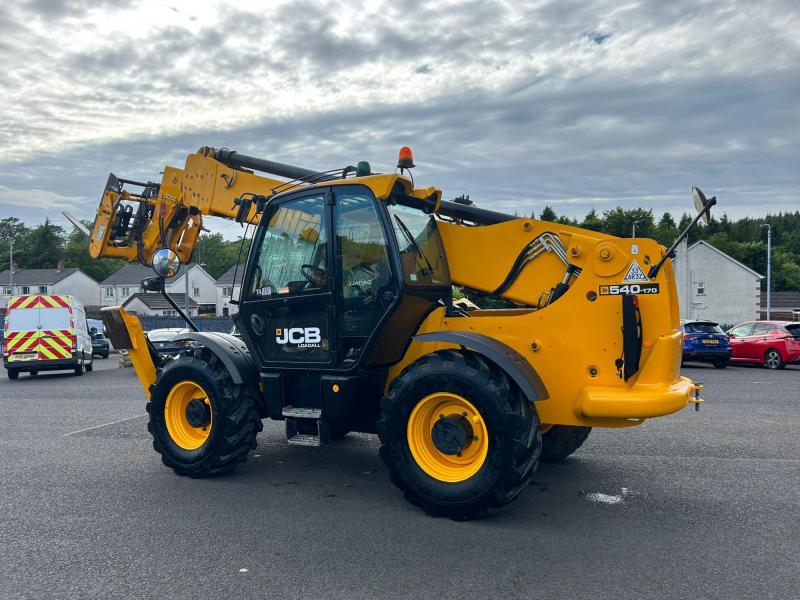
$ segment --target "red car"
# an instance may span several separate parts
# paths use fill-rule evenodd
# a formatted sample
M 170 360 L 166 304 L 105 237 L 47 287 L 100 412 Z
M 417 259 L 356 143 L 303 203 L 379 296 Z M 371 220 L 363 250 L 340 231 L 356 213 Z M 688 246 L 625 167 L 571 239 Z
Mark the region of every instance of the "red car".
M 731 362 L 755 363 L 763 365 L 771 369 L 781 369 L 787 364 L 800 363 L 800 323 L 796 322 L 776 321 L 750 321 L 735 326 L 728 331 L 732 351 Z

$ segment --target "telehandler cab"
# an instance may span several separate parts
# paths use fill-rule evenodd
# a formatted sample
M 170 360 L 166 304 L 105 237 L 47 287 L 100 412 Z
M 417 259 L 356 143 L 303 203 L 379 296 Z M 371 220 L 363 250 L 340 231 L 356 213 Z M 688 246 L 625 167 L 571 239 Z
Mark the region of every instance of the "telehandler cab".
M 194 332 L 182 336 L 188 348 L 176 357 L 160 355 L 148 341 L 137 318 L 118 307 L 103 309 L 103 319 L 115 347 L 127 349 L 146 396 L 153 444 L 165 464 L 181 475 L 204 477 L 226 472 L 245 460 L 266 417 L 284 421 L 288 443 L 318 447 L 351 431 L 377 433 L 391 480 L 413 502 L 432 514 L 461 519 L 481 517 L 510 502 L 524 489 L 539 460 L 558 461 L 576 451 L 594 427 L 628 427 L 700 402 L 698 385 L 679 375 L 682 346 L 676 288 L 668 250 L 649 239 L 623 239 L 566 225 L 510 216 L 476 207 L 466 196 L 444 202 L 440 189 L 413 187 L 411 150 L 402 148 L 397 173 L 373 174 L 368 163 L 322 173 L 205 146 L 187 157 L 184 168 L 165 167 L 160 184 L 109 177 L 90 237 L 92 257 L 116 257 L 151 265 L 158 276 L 143 282 L 146 289 L 164 292 L 164 281 L 189 260 L 206 216 L 217 216 L 256 226 L 243 274 L 235 324 L 240 335 L 201 332 L 184 316 Z M 502 310 L 463 310 L 452 303 L 453 286 L 511 302 Z M 700 211 L 693 224 L 716 202 L 694 189 Z

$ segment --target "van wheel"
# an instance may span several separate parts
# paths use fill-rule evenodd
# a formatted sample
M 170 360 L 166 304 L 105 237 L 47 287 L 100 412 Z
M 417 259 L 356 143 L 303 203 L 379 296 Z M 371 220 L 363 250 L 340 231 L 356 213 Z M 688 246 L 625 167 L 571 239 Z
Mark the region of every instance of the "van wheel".
M 85 367 L 85 371 L 88 372 L 92 372 L 93 370 L 93 360 L 86 364 Z
M 83 374 L 83 367 L 79 362 L 79 364 L 75 366 L 74 371 L 75 375 L 78 376 L 82 376 Z
M 30 371 L 30 375 L 31 377 L 35 377 L 37 376 L 39 372 L 38 369 L 34 369 Z
M 7 369 L 7 375 L 10 380 L 17 380 L 19 376 L 19 370 L 17 369 Z

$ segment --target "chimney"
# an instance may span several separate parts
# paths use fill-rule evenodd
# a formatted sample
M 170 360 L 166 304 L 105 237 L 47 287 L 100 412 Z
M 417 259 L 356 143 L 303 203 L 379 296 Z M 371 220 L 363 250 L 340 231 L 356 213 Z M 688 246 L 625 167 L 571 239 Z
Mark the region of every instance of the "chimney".
M 63 270 L 64 270 L 64 262 L 63 260 L 59 260 L 57 264 L 57 269 L 59 272 Z

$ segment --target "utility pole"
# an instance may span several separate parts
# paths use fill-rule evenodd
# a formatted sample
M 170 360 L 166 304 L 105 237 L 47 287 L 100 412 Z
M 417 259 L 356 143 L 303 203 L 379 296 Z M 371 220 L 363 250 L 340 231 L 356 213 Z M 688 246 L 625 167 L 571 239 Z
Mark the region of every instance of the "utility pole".
M 766 299 L 767 305 L 766 316 L 767 320 L 771 320 L 771 224 L 765 224 L 761 227 L 768 227 L 767 246 L 767 290 Z
M 184 275 L 185 281 L 185 299 L 184 310 L 187 316 L 189 313 L 189 277 L 190 269 L 188 264 L 187 269 Z
M 632 234 L 632 238 L 635 238 L 636 236 L 636 222 L 634 219 L 633 223 Z
M 13 237 L 9 241 L 10 249 L 9 266 L 10 280 L 10 285 L 11 295 L 15 294 L 13 289 L 14 283 L 14 277 L 13 246 Z

